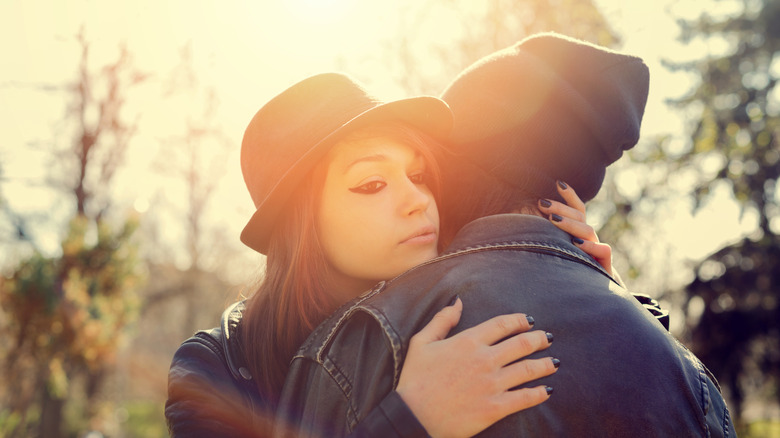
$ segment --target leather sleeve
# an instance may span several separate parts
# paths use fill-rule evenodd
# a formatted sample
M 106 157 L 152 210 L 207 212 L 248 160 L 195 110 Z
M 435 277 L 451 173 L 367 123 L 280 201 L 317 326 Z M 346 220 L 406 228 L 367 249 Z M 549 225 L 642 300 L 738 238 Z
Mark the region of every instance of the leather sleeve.
M 202 332 L 184 342 L 175 354 L 169 371 L 168 384 L 168 397 L 165 407 L 166 420 L 171 437 L 253 437 L 268 436 L 270 422 L 253 410 L 252 402 L 243 389 L 235 381 L 224 363 L 220 344 L 208 334 Z
M 397 392 L 391 391 L 380 404 L 370 412 L 366 418 L 361 421 L 349 436 L 349 438 L 362 438 L 366 437 L 389 438 L 423 438 L 429 436 L 424 428 Z
M 316 405 L 297 405 L 301 410 L 293 408 L 294 413 L 290 411 L 290 406 L 285 407 L 283 402 L 282 409 L 285 413 L 277 412 L 277 423 L 274 430 L 274 437 L 279 438 L 333 438 L 337 437 L 356 438 L 424 438 L 429 437 L 426 431 L 406 404 L 396 392 L 392 391 L 356 425 L 350 433 L 344 421 L 339 421 L 339 410 L 334 411 L 332 407 L 346 405 L 348 402 L 335 403 L 328 406 L 322 404 Z M 317 387 L 322 390 L 321 382 Z

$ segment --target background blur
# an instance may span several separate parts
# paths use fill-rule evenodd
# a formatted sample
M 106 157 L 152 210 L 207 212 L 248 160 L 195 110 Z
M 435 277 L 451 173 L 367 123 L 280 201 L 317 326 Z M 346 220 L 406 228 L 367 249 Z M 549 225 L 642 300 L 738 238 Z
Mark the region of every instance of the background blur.
M 327 70 L 345 70 L 387 98 L 439 93 L 460 70 L 481 57 L 537 31 L 554 31 L 639 55 L 651 68 L 651 89 L 639 145 L 609 170 L 604 189 L 589 206 L 589 220 L 614 249 L 616 267 L 633 290 L 654 296 L 672 313 L 672 332 L 695 352 L 720 380 L 741 436 L 780 436 L 780 307 L 780 192 L 780 92 L 775 87 L 780 74 L 780 0 L 650 0 L 621 3 L 617 0 L 406 0 L 375 2 L 353 0 L 217 1 L 0 1 L 0 347 L 0 437 L 167 437 L 163 415 L 168 364 L 178 344 L 199 329 L 215 326 L 224 307 L 248 291 L 261 274 L 262 258 L 239 243 L 238 234 L 254 209 L 239 174 L 238 151 L 244 128 L 260 105 L 301 78 Z

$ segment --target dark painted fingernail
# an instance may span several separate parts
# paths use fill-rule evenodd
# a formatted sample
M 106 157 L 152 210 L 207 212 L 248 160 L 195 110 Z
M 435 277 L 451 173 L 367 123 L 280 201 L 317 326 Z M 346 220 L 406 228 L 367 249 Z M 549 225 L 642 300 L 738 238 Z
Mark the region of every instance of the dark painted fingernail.
M 553 364 L 556 369 L 559 368 L 560 364 L 560 360 L 556 358 L 553 358 L 552 361 Z
M 548 332 L 546 332 L 546 336 L 548 340 L 548 343 L 552 343 L 554 339 L 553 334 Z
M 455 295 L 449 302 L 447 305 L 447 306 L 451 306 L 455 304 L 459 298 L 459 295 Z
M 557 183 L 560 188 L 564 190 L 565 190 L 569 187 L 568 186 L 565 182 L 558 180 Z
M 552 214 L 550 219 L 556 222 L 560 222 L 562 221 L 562 217 L 556 214 Z
M 534 318 L 531 316 L 526 316 L 528 322 L 530 326 L 533 326 L 535 322 Z
M 546 387 L 545 388 L 547 395 L 551 395 L 553 392 L 553 388 L 548 386 Z
M 539 202 L 542 207 L 547 208 L 551 207 L 551 205 L 552 205 L 550 201 L 546 199 L 540 199 Z
M 575 245 L 582 245 L 584 242 L 584 240 L 580 238 L 576 237 L 574 237 L 573 236 L 572 241 Z

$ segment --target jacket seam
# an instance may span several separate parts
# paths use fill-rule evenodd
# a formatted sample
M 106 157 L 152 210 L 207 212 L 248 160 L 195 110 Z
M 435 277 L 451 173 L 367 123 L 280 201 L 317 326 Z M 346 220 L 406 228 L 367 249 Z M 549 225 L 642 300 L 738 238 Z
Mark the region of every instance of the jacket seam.
M 560 246 L 540 241 L 520 240 L 522 241 L 507 241 L 485 244 L 469 246 L 450 252 L 441 255 L 431 260 L 422 263 L 413 267 L 389 281 L 390 283 L 422 267 L 458 256 L 479 252 L 495 250 L 517 250 L 534 252 L 534 249 L 540 250 L 545 253 L 578 262 L 594 269 L 622 288 L 620 284 L 599 265 L 595 262 L 578 254 Z
M 386 314 L 376 307 L 370 306 L 372 307 L 362 307 L 359 309 L 368 314 L 377 322 L 390 343 L 392 348 L 393 366 L 394 371 L 392 388 L 395 389 L 398 385 L 400 377 L 402 357 L 401 353 L 404 349 L 404 343 L 402 338 L 394 328 L 388 321 L 389 319 Z M 393 336 L 389 336 L 391 332 Z
M 317 350 L 316 355 L 317 361 L 322 362 L 322 357 L 323 353 L 331 343 L 335 334 L 338 330 L 356 311 L 360 310 L 359 305 L 367 299 L 375 295 L 385 288 L 385 282 L 379 282 L 373 289 L 358 300 L 345 311 L 336 323 L 332 326 L 323 342 Z
M 325 370 L 328 376 L 333 383 L 340 391 L 346 402 L 347 408 L 345 414 L 349 430 L 352 430 L 357 422 L 358 412 L 354 405 L 351 395 L 351 388 L 353 384 L 334 360 L 328 360 L 327 364 L 323 362 L 315 361 L 315 364 Z M 335 374 L 342 378 L 350 386 L 349 390 L 342 385 Z M 311 358 L 307 358 L 307 360 L 312 360 Z
M 194 343 L 204 345 L 208 348 L 215 354 L 219 357 L 224 356 L 224 352 L 220 343 L 220 342 L 211 335 L 204 331 L 199 331 L 190 338 L 186 340 L 183 344 L 187 344 Z

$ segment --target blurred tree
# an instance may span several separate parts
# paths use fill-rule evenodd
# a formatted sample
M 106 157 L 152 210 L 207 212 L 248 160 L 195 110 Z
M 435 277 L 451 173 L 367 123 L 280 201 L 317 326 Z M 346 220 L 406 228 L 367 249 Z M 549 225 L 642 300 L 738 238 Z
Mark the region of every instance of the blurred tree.
M 201 85 L 194 63 L 191 44 L 187 44 L 180 50 L 180 62 L 163 84 L 163 98 L 180 103 L 176 106 L 193 108 L 186 114 L 180 114 L 183 131 L 180 135 L 165 138 L 154 167 L 167 178 L 165 186 L 167 192 L 178 194 L 178 200 L 169 200 L 154 207 L 158 210 L 173 210 L 164 218 L 162 214 L 147 232 L 153 235 L 158 234 L 173 223 L 183 230 L 183 247 L 186 251 L 178 257 L 177 266 L 187 266 L 178 274 L 168 275 L 170 281 L 156 282 L 145 291 L 143 312 L 178 298 L 175 306 L 183 309 L 183 320 L 177 321 L 180 335 L 172 337 L 179 343 L 198 329 L 213 325 L 226 305 L 225 293 L 230 287 L 211 277 L 224 268 L 223 262 L 232 258 L 231 247 L 225 243 L 232 239 L 224 233 L 225 228 L 208 223 L 207 212 L 214 209 L 213 198 L 219 181 L 225 174 L 228 154 L 235 143 L 224 132 L 218 121 L 219 100 L 213 87 Z M 161 273 L 177 259 L 176 255 L 170 254 L 164 258 L 149 261 L 157 265 L 152 271 Z M 221 283 L 222 290 L 210 289 Z
M 776 89 L 780 51 L 780 0 L 764 0 L 751 2 L 727 2 L 736 12 L 721 15 L 705 14 L 693 21 L 681 21 L 682 39 L 685 43 L 698 38 L 710 42 L 725 42 L 729 48 L 725 53 L 711 55 L 700 61 L 670 66 L 701 75 L 700 83 L 690 94 L 676 101 L 676 105 L 697 115 L 691 127 L 689 148 L 675 162 L 675 169 L 699 168 L 693 196 L 697 208 L 706 203 L 716 188 L 727 186 L 744 214 L 757 217 L 757 228 L 749 236 L 714 253 L 696 267 L 695 278 L 686 289 L 689 307 L 698 310 L 689 327 L 692 349 L 714 373 L 730 396 L 731 407 L 738 424 L 747 395 L 756 394 L 765 399 L 780 401 L 780 305 L 780 197 L 778 191 L 778 176 L 780 172 L 780 100 Z M 712 171 L 702 171 L 705 159 Z
M 213 87 L 205 83 L 208 69 L 197 69 L 192 43 L 181 47 L 179 61 L 171 73 L 160 79 L 161 92 L 160 107 L 171 109 L 166 119 L 170 134 L 160 139 L 160 146 L 153 162 L 153 169 L 160 177 L 159 189 L 144 216 L 144 223 L 140 231 L 143 242 L 143 257 L 147 263 L 149 282 L 139 293 L 142 303 L 139 316 L 139 325 L 156 329 L 136 332 L 115 376 L 118 400 L 140 399 L 154 407 L 162 406 L 167 396 L 167 372 L 172 357 L 179 344 L 198 330 L 215 326 L 224 308 L 239 297 L 236 288 L 225 280 L 230 267 L 241 263 L 230 227 L 220 222 L 223 218 L 216 198 L 221 180 L 226 171 L 227 159 L 236 142 L 227 136 L 219 122 L 219 100 Z M 158 409 L 161 426 L 166 427 Z
M 393 39 L 384 45 L 390 57 L 398 60 L 390 65 L 397 65 L 396 80 L 410 95 L 425 94 L 438 95 L 450 81 L 464 68 L 487 54 L 509 46 L 534 33 L 551 31 L 582 39 L 611 48 L 618 43 L 618 37 L 609 27 L 605 19 L 591 0 L 490 0 L 479 2 L 464 0 L 434 0 L 423 2 L 411 2 Z M 431 26 L 446 26 L 459 28 L 463 34 L 455 41 L 436 41 L 428 45 L 419 44 L 428 35 L 436 35 L 436 29 Z M 423 57 L 430 57 L 432 52 L 441 66 L 440 70 L 432 72 L 422 72 L 418 67 Z
M 3 366 L 5 389 L 0 433 L 4 436 L 27 436 L 60 437 L 65 433 L 65 414 L 72 415 L 67 421 L 70 432 L 98 428 L 101 415 L 99 397 L 107 372 L 112 366 L 126 327 L 134 321 L 138 305 L 135 294 L 140 278 L 133 235 L 139 223 L 132 215 L 109 220 L 106 216 L 111 206 L 109 189 L 111 181 L 135 132 L 135 125 L 126 123 L 122 113 L 128 89 L 144 81 L 145 77 L 132 68 L 128 52 L 122 47 L 117 61 L 94 73 L 89 64 L 89 43 L 82 32 L 76 37 L 81 51 L 78 78 L 68 90 L 73 103 L 66 116 L 77 134 L 69 148 L 61 149 L 53 148 L 56 164 L 49 173 L 52 186 L 70 195 L 74 205 L 73 213 L 58 257 L 46 257 L 35 251 L 31 258 L 21 261 L 10 277 L 0 280 L 0 301 L 4 313 L 3 332 L 12 339 L 4 355 Z M 66 404 L 78 399 L 80 395 L 84 405 L 65 411 Z M 19 239 L 25 239 L 23 227 L 19 226 Z
M 75 216 L 62 246 L 62 257 L 46 258 L 38 254 L 22 262 L 10 278 L 0 280 L 0 302 L 8 318 L 4 332 L 13 339 L 6 353 L 4 367 L 6 390 L 4 405 L 8 411 L 2 414 L 9 418 L 10 430 L 0 429 L 5 436 L 62 436 L 65 403 L 82 395 L 85 399 L 82 418 L 75 419 L 76 426 L 93 428 L 99 408 L 97 397 L 105 376 L 113 363 L 127 325 L 134 321 L 138 305 L 134 292 L 139 279 L 136 249 L 131 238 L 137 226 L 135 219 L 130 219 L 115 233 L 103 222 L 96 224 L 83 216 Z

